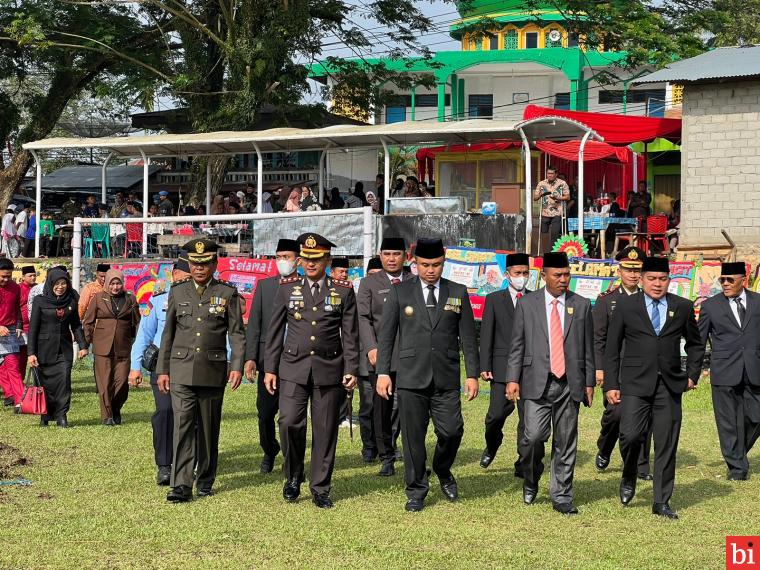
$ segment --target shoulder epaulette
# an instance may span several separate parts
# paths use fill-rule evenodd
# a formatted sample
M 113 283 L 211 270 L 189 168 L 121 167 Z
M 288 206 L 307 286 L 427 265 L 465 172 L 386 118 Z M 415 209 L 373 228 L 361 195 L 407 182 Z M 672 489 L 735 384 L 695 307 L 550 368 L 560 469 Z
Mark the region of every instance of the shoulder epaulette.
M 353 286 L 352 282 L 333 278 L 332 282 L 337 285 L 348 288 L 353 288 Z
M 154 298 L 159 296 L 164 295 L 168 293 L 168 290 L 166 289 L 156 292 L 154 292 L 151 296 L 151 298 Z
M 618 287 L 613 287 L 602 293 L 598 294 L 598 299 L 601 298 L 608 296 L 618 291 Z
M 192 280 L 192 278 L 191 277 L 187 277 L 183 279 L 181 279 L 172 283 L 172 286 L 180 285 L 181 284 L 186 283 Z
M 293 276 L 289 277 L 284 277 L 279 280 L 279 284 L 281 285 L 295 282 L 301 280 L 301 276 Z

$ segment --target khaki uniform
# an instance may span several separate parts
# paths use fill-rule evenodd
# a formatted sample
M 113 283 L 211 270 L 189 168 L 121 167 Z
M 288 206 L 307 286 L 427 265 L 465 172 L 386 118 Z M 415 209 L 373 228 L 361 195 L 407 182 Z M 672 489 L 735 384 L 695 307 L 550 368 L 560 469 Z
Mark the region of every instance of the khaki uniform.
M 224 388 L 228 377 L 227 338 L 231 349 L 230 370 L 242 372 L 245 347 L 243 320 L 238 293 L 233 285 L 212 278 L 201 296 L 191 278 L 175 283 L 170 290 L 167 307 L 165 328 L 162 337 L 156 373 L 170 375 L 170 390 L 174 413 L 173 462 L 171 482 L 172 487 L 193 485 L 193 465 L 197 461 L 197 487 L 211 487 L 215 479 L 218 455 L 218 444 Z M 195 457 L 196 441 L 196 418 L 198 426 L 197 458 Z

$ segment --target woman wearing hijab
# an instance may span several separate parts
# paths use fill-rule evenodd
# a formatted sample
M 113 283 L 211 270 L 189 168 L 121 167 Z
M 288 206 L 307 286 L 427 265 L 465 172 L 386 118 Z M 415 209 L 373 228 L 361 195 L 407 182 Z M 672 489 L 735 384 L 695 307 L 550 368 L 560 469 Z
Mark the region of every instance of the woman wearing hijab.
M 342 197 L 341 197 L 339 188 L 333 187 L 330 192 L 330 196 L 329 209 L 341 209 L 344 207 L 345 203 Z
M 106 274 L 104 291 L 93 299 L 89 305 L 83 321 L 84 335 L 88 346 L 92 342 L 95 361 L 95 378 L 100 399 L 101 417 L 104 425 L 121 425 L 121 410 L 128 397 L 128 382 L 131 348 L 135 338 L 140 319 L 139 306 L 134 296 L 124 289 L 124 275 L 120 270 L 110 269 Z
M 310 188 L 307 186 L 303 186 L 302 189 L 301 201 L 300 205 L 302 211 L 308 211 L 321 210 L 317 199 L 313 195 Z
M 29 326 L 28 345 L 28 364 L 36 369 L 41 384 L 45 390 L 47 414 L 41 417 L 41 425 L 45 426 L 53 419 L 59 427 L 68 428 L 67 416 L 71 400 L 71 375 L 73 356 L 72 336 L 82 349 L 78 353 L 79 358 L 85 357 L 88 353 L 81 323 L 78 312 L 78 296 L 72 287 L 67 271 L 59 266 L 48 271 L 42 294 L 33 297 Z

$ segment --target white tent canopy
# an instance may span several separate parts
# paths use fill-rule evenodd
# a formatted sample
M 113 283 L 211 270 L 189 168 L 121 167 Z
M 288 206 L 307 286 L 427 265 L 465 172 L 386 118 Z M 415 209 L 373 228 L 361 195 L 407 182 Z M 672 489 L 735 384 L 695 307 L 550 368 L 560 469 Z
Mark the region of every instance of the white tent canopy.
M 585 141 L 589 139 L 602 140 L 600 136 L 586 125 L 562 117 L 542 117 L 528 121 L 518 122 L 479 119 L 451 122 L 412 121 L 389 124 L 361 126 L 343 125 L 315 129 L 278 128 L 259 131 L 224 131 L 207 133 L 175 134 L 94 138 L 51 138 L 28 143 L 22 146 L 33 154 L 37 169 L 37 212 L 41 205 L 41 162 L 37 152 L 48 150 L 97 148 L 110 151 L 106 163 L 113 157 L 141 157 L 146 172 L 151 158 L 243 154 L 255 151 L 258 157 L 258 212 L 262 209 L 263 153 L 320 150 L 324 151 L 337 148 L 383 148 L 385 152 L 385 197 L 389 196 L 390 172 L 390 154 L 387 147 L 396 145 L 413 146 L 460 144 L 507 141 L 522 141 L 526 163 L 526 204 L 531 204 L 530 152 L 529 141 L 544 140 L 562 141 L 582 139 L 579 155 L 579 192 L 582 192 L 583 170 L 582 158 Z M 530 243 L 532 221 L 529 207 L 526 217 L 526 246 Z M 145 171 L 143 185 L 143 202 L 148 204 L 148 176 Z M 207 208 L 210 212 L 211 178 L 209 169 L 207 173 Z M 39 236 L 36 237 L 35 256 L 39 256 Z M 581 207 L 579 208 L 579 228 L 583 228 Z M 143 243 L 143 253 L 147 253 L 147 243 Z M 104 190 L 106 185 L 104 164 L 103 185 Z M 320 183 L 322 176 L 322 159 L 320 165 Z

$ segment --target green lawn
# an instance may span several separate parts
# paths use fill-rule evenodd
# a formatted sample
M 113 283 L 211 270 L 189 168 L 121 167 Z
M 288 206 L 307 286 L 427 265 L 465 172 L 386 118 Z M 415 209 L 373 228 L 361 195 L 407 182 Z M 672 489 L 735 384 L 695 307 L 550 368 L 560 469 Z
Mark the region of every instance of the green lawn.
M 335 509 L 321 512 L 312 505 L 308 491 L 296 505 L 282 502 L 280 475 L 260 476 L 255 413 L 255 391 L 249 384 L 226 396 L 216 497 L 173 506 L 165 501 L 166 489 L 155 486 L 150 424 L 153 402 L 149 388 L 132 391 L 125 409 L 125 425 L 115 428 L 101 427 L 94 386 L 85 362 L 79 364 L 70 419 L 74 429 L 39 428 L 38 418 L 0 413 L 0 443 L 15 447 L 29 463 L 11 467 L 1 478 L 26 477 L 34 482 L 29 487 L 0 487 L 0 520 L 3 526 L 0 568 L 149 568 L 372 567 L 665 568 L 724 568 L 725 535 L 758 534 L 760 475 L 745 483 L 726 483 L 706 383 L 686 397 L 674 506 L 682 519 L 672 523 L 651 516 L 652 483 L 642 483 L 631 507 L 624 509 L 617 500 L 620 460 L 616 455 L 607 473 L 597 474 L 593 464 L 601 403 L 581 412 L 581 438 L 575 487 L 580 516 L 568 519 L 552 511 L 547 495 L 548 473 L 543 480 L 537 504 L 527 508 L 521 501 L 521 482 L 512 477 L 514 417 L 507 424 L 508 442 L 486 472 L 477 465 L 483 447 L 482 424 L 489 396 L 465 404 L 465 437 L 454 471 L 459 483 L 460 501 L 452 505 L 443 500 L 435 478 L 425 511 L 419 514 L 405 514 L 401 468 L 391 481 L 376 477 L 377 465 L 363 466 L 358 430 L 352 443 L 346 430 L 341 430 L 333 490 Z M 0 470 L 10 461 L 8 449 L 0 452 Z

